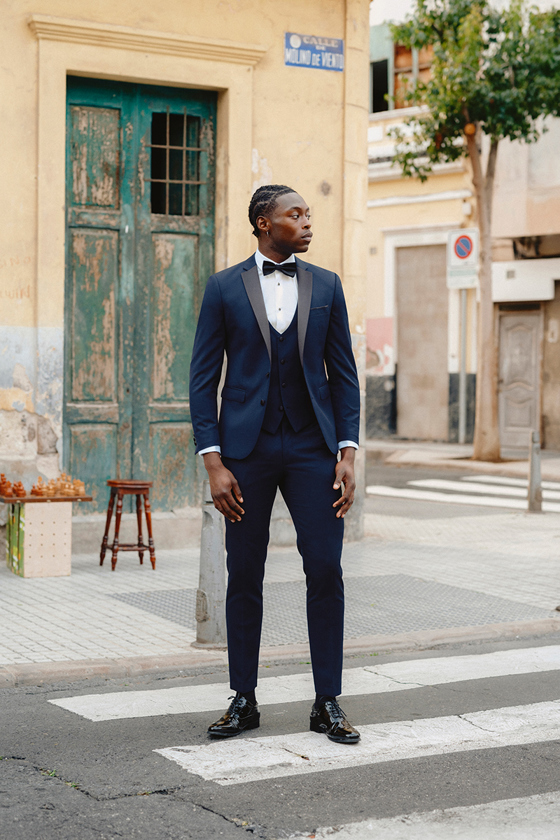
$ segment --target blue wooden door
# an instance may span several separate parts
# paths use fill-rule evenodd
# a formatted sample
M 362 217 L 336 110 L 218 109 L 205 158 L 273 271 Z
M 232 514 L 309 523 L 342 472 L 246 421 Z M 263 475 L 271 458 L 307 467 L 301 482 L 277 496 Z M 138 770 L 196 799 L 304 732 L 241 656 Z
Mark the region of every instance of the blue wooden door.
M 213 271 L 215 94 L 69 77 L 67 117 L 67 262 L 65 348 L 64 469 L 83 479 L 94 497 L 90 510 L 102 510 L 107 502 L 106 480 L 113 477 L 153 479 L 153 503 L 156 508 L 169 509 L 197 502 L 196 461 L 193 448 L 188 397 L 188 373 L 197 314 L 204 281 Z

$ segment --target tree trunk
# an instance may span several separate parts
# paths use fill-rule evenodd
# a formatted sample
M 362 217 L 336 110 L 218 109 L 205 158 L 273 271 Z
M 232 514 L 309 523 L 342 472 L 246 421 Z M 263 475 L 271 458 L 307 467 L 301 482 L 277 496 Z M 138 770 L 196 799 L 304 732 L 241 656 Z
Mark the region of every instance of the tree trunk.
M 478 206 L 478 219 L 480 238 L 479 296 L 477 326 L 477 359 L 476 404 L 473 459 L 496 462 L 500 460 L 500 450 L 497 389 L 498 383 L 498 352 L 492 291 L 491 230 L 493 186 L 498 146 L 498 141 L 492 141 L 487 164 L 486 176 L 483 175 L 479 151 L 475 136 L 467 136 L 468 151 L 472 166 L 474 187 Z

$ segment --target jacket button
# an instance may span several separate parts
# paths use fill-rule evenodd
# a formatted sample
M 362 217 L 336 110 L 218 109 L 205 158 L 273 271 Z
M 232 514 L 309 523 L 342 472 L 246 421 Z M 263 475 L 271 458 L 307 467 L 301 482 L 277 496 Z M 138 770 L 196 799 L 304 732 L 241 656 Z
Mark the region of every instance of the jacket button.
M 284 387 L 282 388 L 286 387 L 286 383 L 284 382 L 283 382 L 281 387 Z
M 280 411 L 284 411 L 284 407 L 281 405 L 279 408 Z
M 280 362 L 281 364 L 285 364 L 285 359 L 281 359 Z
M 260 402 L 262 407 L 263 406 L 265 405 L 265 400 L 263 399 L 262 398 Z
M 266 375 L 266 378 L 269 378 L 270 374 L 268 372 Z

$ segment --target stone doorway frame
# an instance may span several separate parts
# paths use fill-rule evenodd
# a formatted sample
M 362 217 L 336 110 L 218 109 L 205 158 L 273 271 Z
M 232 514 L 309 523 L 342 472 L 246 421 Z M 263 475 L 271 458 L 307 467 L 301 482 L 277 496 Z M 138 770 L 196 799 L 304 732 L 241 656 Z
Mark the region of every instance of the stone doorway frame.
M 49 394 L 48 412 L 60 439 L 62 434 L 62 400 L 65 260 L 65 196 L 66 76 L 73 75 L 138 83 L 213 90 L 218 92 L 216 179 L 216 220 L 215 263 L 218 270 L 245 258 L 250 241 L 245 216 L 251 193 L 253 69 L 267 51 L 264 46 L 207 39 L 44 15 L 32 15 L 27 22 L 38 42 L 37 144 L 37 248 L 36 252 L 38 352 L 37 357 L 38 390 Z

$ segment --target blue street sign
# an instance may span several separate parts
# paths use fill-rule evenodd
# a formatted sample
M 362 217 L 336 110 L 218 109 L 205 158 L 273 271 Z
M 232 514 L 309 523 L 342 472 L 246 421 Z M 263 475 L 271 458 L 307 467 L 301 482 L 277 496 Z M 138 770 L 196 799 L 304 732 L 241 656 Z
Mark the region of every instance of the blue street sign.
M 471 239 L 468 235 L 463 235 L 455 240 L 454 250 L 457 257 L 461 259 L 465 259 L 469 257 L 473 249 L 473 243 Z
M 285 66 L 305 67 L 343 72 L 344 69 L 344 43 L 343 39 L 329 38 L 293 33 L 285 33 Z

